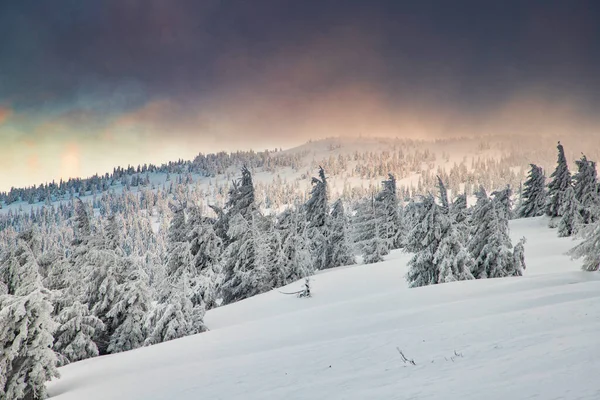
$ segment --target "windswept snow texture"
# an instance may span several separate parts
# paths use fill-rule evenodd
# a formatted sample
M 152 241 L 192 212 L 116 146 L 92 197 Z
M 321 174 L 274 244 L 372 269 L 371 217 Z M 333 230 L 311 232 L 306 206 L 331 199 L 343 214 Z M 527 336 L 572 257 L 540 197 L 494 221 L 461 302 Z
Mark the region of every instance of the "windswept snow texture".
M 527 269 L 524 277 L 467 281 L 410 289 L 403 278 L 410 255 L 394 251 L 384 262 L 329 270 L 314 276 L 313 298 L 301 299 L 275 291 L 208 312 L 205 321 L 212 331 L 133 351 L 87 360 L 61 368 L 62 378 L 49 383 L 50 394 L 57 400 L 104 399 L 120 400 L 267 399 L 487 399 L 600 399 L 600 346 L 597 342 L 600 328 L 600 274 L 580 271 L 580 263 L 569 259 L 564 252 L 575 244 L 571 239 L 558 239 L 555 230 L 546 229 L 547 220 L 541 217 L 511 222 L 513 243 L 522 236 L 527 237 L 526 252 Z M 281 291 L 296 291 L 303 283 L 296 282 Z M 404 363 L 398 349 L 417 364 Z

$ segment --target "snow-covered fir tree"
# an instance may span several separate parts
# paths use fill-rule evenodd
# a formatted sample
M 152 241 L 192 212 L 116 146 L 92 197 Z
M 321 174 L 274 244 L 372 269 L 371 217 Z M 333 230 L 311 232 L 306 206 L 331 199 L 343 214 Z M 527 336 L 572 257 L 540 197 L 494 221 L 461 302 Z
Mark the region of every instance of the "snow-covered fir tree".
M 474 279 L 471 273 L 474 263 L 473 258 L 466 248 L 456 222 L 448 214 L 444 206 L 436 204 L 432 196 L 428 196 L 423 202 L 425 212 L 421 219 L 409 233 L 407 241 L 407 249 L 415 249 L 415 253 L 409 262 L 409 270 L 407 277 L 410 286 L 415 287 L 461 280 Z
M 331 218 L 331 232 L 329 238 L 329 244 L 328 249 L 332 254 L 327 258 L 330 260 L 332 267 L 345 266 L 355 264 L 355 258 L 351 246 L 348 229 L 349 221 L 345 213 L 344 205 L 341 199 L 339 199 L 332 205 Z M 393 235 L 393 237 L 397 237 L 397 235 Z M 389 233 L 391 231 L 385 231 Z
M 439 201 L 443 211 L 448 213 L 449 209 L 449 201 L 446 186 L 438 174 L 437 179 L 438 181 Z
M 218 267 L 223 250 L 223 243 L 221 238 L 214 229 L 214 221 L 201 215 L 199 207 L 195 207 L 191 209 L 190 216 L 188 220 L 189 231 L 187 238 L 193 271 L 194 276 L 191 283 L 193 287 L 194 296 L 191 301 L 195 304 L 203 303 L 206 309 L 210 309 L 216 306 L 216 287 L 218 276 Z
M 579 204 L 580 208 L 580 212 L 583 224 L 588 224 L 596 221 L 600 212 L 600 199 L 598 195 L 598 185 L 597 178 L 596 163 L 587 159 L 584 154 L 581 159 L 576 161 L 578 169 L 577 173 L 573 177 L 574 184 L 573 186 L 575 198 Z
M 142 346 L 147 336 L 146 327 L 146 319 L 149 309 L 151 300 L 147 283 L 147 277 L 145 273 L 141 268 L 133 266 L 119 289 L 119 293 L 115 302 L 107 314 L 115 327 L 114 331 L 110 337 L 110 341 L 107 349 L 109 353 L 114 353 L 131 350 Z
M 531 168 L 522 193 L 520 206 L 517 212 L 520 218 L 529 218 L 544 215 L 546 206 L 545 177 L 542 168 L 534 164 L 530 164 Z
M 443 235 L 443 231 L 447 228 L 444 214 L 439 205 L 435 203 L 433 196 L 424 197 L 423 203 L 424 211 L 419 222 L 414 226 L 407 236 L 405 249 L 415 253 L 408 263 L 409 269 L 406 278 L 410 287 L 417 287 L 435 284 L 439 283 L 440 273 L 438 266 L 434 260 L 435 254 L 438 248 Z
M 583 219 L 580 213 L 581 207 L 574 195 L 574 191 L 572 187 L 568 187 L 562 199 L 561 207 L 559 211 L 560 219 L 558 226 L 558 237 L 566 237 L 576 235 L 583 224 Z
M 307 236 L 306 223 L 304 217 L 299 211 L 288 209 L 281 214 L 277 219 L 275 227 L 275 231 L 278 242 L 278 247 L 276 250 L 276 261 L 273 265 L 274 270 L 270 273 L 273 280 L 272 287 L 280 287 L 312 274 L 314 265 L 310 251 L 310 241 Z
M 468 223 L 469 217 L 469 211 L 467 207 L 467 199 L 465 194 L 459 194 L 454 200 L 450 206 L 449 215 L 452 221 L 456 226 L 458 233 L 461 237 L 461 242 L 466 243 L 469 233 L 469 227 Z
M 585 271 L 598 271 L 600 268 L 600 223 L 598 223 L 584 241 L 567 252 L 574 259 L 583 258 L 582 269 Z
M 474 277 L 478 279 L 511 276 L 519 275 L 520 267 L 516 265 L 509 233 L 507 210 L 511 208 L 508 199 L 510 200 L 509 189 L 494 192 L 494 199 L 488 198 L 483 190 L 479 192 L 477 204 L 473 211 L 471 221 L 473 229 L 468 248 L 475 261 L 473 272 Z
M 389 243 L 387 239 L 383 221 L 384 217 L 377 208 L 375 199 L 371 198 L 360 203 L 357 208 L 353 222 L 353 236 L 355 245 L 363 259 L 363 263 L 368 264 L 375 263 L 383 261 L 383 257 L 389 253 Z
M 222 297 L 223 304 L 228 304 L 248 298 L 271 289 L 270 284 L 271 279 L 268 266 L 260 263 L 259 257 L 265 250 L 259 246 L 266 246 L 267 242 L 262 238 L 259 229 L 258 215 L 251 215 L 248 220 L 238 213 L 230 219 L 229 224 L 228 236 L 231 242 L 225 251 L 224 256 L 222 284 L 220 292 Z
M 308 236 L 311 238 L 311 252 L 316 270 L 320 270 L 333 267 L 327 257 L 331 252 L 327 249 L 330 232 L 329 210 L 328 201 L 329 194 L 327 181 L 324 169 L 319 166 L 319 178 L 313 177 L 311 181 L 312 187 L 309 198 L 304 206 L 304 211 L 307 221 Z
M 20 400 L 21 399 L 46 399 L 45 381 L 59 376 L 57 368 L 57 355 L 52 349 L 53 335 L 56 325 L 51 316 L 52 310 L 49 292 L 43 287 L 38 265 L 31 247 L 35 240 L 30 231 L 17 238 L 17 250 L 8 256 L 8 263 L 3 263 L 0 281 L 9 276 L 10 281 L 8 285 L 4 282 L 7 294 L 0 295 L 0 398 Z M 8 264 L 11 271 L 5 271 Z
M 388 179 L 382 182 L 382 189 L 375 198 L 375 203 L 379 220 L 380 227 L 383 231 L 383 236 L 387 243 L 388 249 L 395 249 L 400 248 L 402 243 L 401 230 L 401 211 L 397 195 L 396 180 L 394 174 L 388 174 Z
M 436 265 L 439 272 L 438 283 L 446 283 L 456 281 L 469 280 L 474 278 L 471 272 L 474 266 L 474 261 L 468 250 L 465 246 L 464 239 L 456 223 L 453 223 L 452 220 L 448 220 L 440 242 L 433 256 L 433 263 Z
M 562 144 L 559 141 L 557 146 L 558 152 L 558 156 L 557 165 L 555 170 L 550 177 L 551 180 L 548 186 L 546 209 L 546 214 L 553 218 L 561 215 L 560 210 L 563 202 L 563 198 L 567 189 L 571 186 L 571 175 L 568 168 L 567 162 Z
M 148 336 L 145 341 L 145 345 L 152 345 L 206 331 L 207 329 L 203 322 L 204 314 L 204 308 L 200 307 L 194 307 L 190 299 L 191 296 L 188 285 L 189 279 L 184 272 L 179 281 L 171 286 L 171 291 L 162 301 L 157 304 L 155 309 L 148 316 L 146 323 L 146 328 L 148 332 Z
M 89 358 L 99 356 L 98 348 L 93 338 L 97 336 L 97 332 L 101 331 L 105 329 L 104 325 L 101 320 L 92 314 L 86 304 L 83 304 L 76 299 L 62 309 L 56 318 L 58 327 L 54 335 L 55 338 L 53 348 L 60 355 L 59 360 L 61 365 Z

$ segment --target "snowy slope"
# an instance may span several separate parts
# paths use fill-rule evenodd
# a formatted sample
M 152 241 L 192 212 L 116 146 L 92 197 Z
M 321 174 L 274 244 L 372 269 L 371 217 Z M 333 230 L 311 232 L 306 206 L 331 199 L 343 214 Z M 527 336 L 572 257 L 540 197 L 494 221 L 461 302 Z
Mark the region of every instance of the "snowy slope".
M 384 263 L 347 267 L 321 273 L 314 277 L 314 298 L 300 299 L 275 291 L 208 312 L 206 319 L 210 332 L 124 353 L 84 361 L 61 368 L 62 378 L 48 384 L 52 398 L 59 400 L 100 399 L 154 400 L 165 399 L 461 399 L 599 399 L 600 393 L 597 372 L 600 367 L 600 347 L 596 343 L 600 325 L 600 275 L 578 271 L 580 265 L 562 254 L 575 243 L 569 239 L 558 239 L 543 217 L 511 222 L 513 240 L 522 236 L 527 236 L 526 253 L 528 268 L 525 277 L 461 282 L 408 290 L 403 277 L 409 255 L 394 252 Z M 411 365 L 403 362 L 397 347 L 417 364 Z M 301 283 L 297 283 L 281 290 L 294 291 Z

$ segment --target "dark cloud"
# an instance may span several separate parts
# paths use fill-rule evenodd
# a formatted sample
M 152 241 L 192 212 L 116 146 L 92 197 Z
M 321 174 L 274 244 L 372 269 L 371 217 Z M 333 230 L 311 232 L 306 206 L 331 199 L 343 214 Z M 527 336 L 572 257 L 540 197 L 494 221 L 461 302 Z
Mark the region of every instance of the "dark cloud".
M 117 141 L 121 144 L 142 140 L 156 140 L 157 146 L 180 139 L 180 147 L 206 146 L 210 149 L 293 144 L 311 137 L 338 135 L 440 135 L 506 131 L 534 132 L 579 127 L 587 132 L 596 127 L 600 98 L 600 3 L 593 0 L 416 1 L 384 0 L 115 0 L 93 1 L 67 0 L 45 1 L 24 0 L 0 3 L 0 137 L 11 137 L 11 146 L 18 147 L 26 139 L 78 142 L 84 155 L 86 143 Z

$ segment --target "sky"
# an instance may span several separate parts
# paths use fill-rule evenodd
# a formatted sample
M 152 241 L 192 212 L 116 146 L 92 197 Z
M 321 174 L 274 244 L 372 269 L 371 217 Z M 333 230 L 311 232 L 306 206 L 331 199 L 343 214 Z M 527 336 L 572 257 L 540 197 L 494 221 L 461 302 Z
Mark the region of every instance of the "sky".
M 0 1 L 0 190 L 113 170 L 113 166 L 193 158 L 194 154 L 226 150 L 290 147 L 314 139 L 335 136 L 437 137 L 513 133 L 533 135 L 548 133 L 593 135 L 600 130 L 600 2 L 592 0 L 415 1 L 393 0 L 108 0 L 89 1 L 71 0 L 38 1 Z

